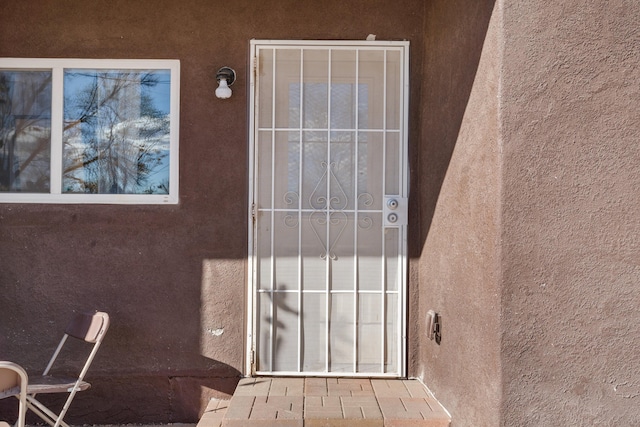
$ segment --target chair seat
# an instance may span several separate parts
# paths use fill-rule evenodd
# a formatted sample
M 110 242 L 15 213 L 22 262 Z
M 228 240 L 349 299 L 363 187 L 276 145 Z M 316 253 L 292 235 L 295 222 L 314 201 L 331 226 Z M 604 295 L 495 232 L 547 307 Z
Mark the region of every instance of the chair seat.
M 2 399 L 13 396 L 16 396 L 20 394 L 21 387 L 19 385 L 15 387 L 0 391 L 0 399 Z
M 77 379 L 61 377 L 46 376 L 31 378 L 27 387 L 27 395 L 45 393 L 58 393 L 71 392 L 75 385 Z M 90 383 L 84 381 L 80 381 L 77 391 L 84 391 L 90 388 Z

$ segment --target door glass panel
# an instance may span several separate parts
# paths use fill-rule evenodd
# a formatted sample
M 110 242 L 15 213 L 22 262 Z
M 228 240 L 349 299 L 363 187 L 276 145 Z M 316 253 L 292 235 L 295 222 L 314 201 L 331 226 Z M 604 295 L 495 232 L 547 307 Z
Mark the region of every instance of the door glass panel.
M 271 208 L 272 189 L 271 186 L 273 172 L 272 167 L 272 131 L 261 131 L 258 133 L 257 146 L 257 174 L 259 178 L 257 182 L 257 199 L 259 208 Z
M 274 177 L 274 204 L 277 209 L 298 209 L 299 203 L 299 183 L 300 161 L 299 163 L 300 149 L 299 132 L 276 131 L 274 170 L 279 171 Z
M 302 100 L 303 98 L 303 127 L 310 129 L 326 129 L 328 125 L 327 119 L 328 117 L 328 70 L 329 50 L 304 50 L 304 82 Z
M 386 129 L 392 129 L 396 130 L 400 129 L 400 123 L 402 111 L 400 107 L 401 106 L 402 82 L 400 71 L 400 53 L 397 51 L 387 51 L 386 54 L 387 59 L 386 64 Z
M 400 195 L 400 177 L 401 171 L 399 133 L 395 132 L 386 132 L 385 150 L 386 154 L 385 163 L 385 195 Z
M 358 208 L 368 210 L 377 210 L 382 209 L 383 179 L 384 170 L 383 166 L 384 158 L 383 153 L 384 145 L 382 133 L 374 132 L 358 132 L 358 139 Z
M 273 295 L 275 308 L 273 321 L 274 329 L 274 340 L 273 369 L 277 371 L 298 371 L 298 292 L 275 292 Z
M 330 241 L 332 242 L 331 253 L 331 290 L 353 290 L 355 285 L 354 282 L 354 270 L 355 266 L 353 241 L 354 237 L 354 215 L 351 213 L 337 212 L 333 212 L 330 217 L 331 221 L 330 226 Z
M 314 212 L 304 212 L 302 216 L 301 227 L 302 237 L 301 242 L 302 272 L 302 288 L 306 291 L 315 290 L 313 291 L 325 290 L 327 286 L 327 271 L 325 242 L 326 240 L 326 214 Z
M 300 122 L 300 98 L 299 94 L 291 93 L 289 88 L 299 86 L 300 78 L 300 50 L 296 49 L 290 50 L 280 50 L 276 51 L 275 92 L 274 96 L 276 112 L 275 113 L 275 122 L 276 128 L 298 127 Z
M 274 243 L 275 265 L 275 287 L 279 290 L 298 290 L 298 217 L 297 213 L 286 212 L 280 211 L 273 214 L 275 218 L 274 225 L 275 232 L 273 239 Z
M 382 250 L 381 243 L 382 215 L 379 213 L 364 213 L 359 217 L 358 228 L 358 240 L 357 244 L 358 258 L 358 288 L 361 290 L 381 290 L 382 282 Z
M 386 290 L 397 291 L 399 288 L 399 283 L 400 278 L 399 274 L 400 264 L 399 241 L 400 238 L 399 233 L 399 228 L 387 228 L 384 230 L 385 240 L 385 246 L 384 250 L 386 273 Z
M 257 284 L 258 289 L 271 289 L 272 277 L 272 272 L 271 233 L 271 218 L 272 214 L 269 212 L 263 212 L 259 211 L 257 219 L 257 228 L 256 232 L 257 240 L 257 255 L 258 265 Z
M 274 62 L 273 57 L 274 53 L 274 49 L 263 49 L 259 51 L 258 61 L 259 59 L 259 82 L 260 80 L 259 90 L 257 96 L 260 101 L 260 105 L 258 119 L 258 124 L 260 128 L 271 128 L 273 125 L 273 114 L 272 101 L 274 96 L 273 92 L 274 82 L 274 77 L 273 70 Z
M 304 345 L 302 350 L 303 370 L 307 372 L 324 372 L 326 363 L 326 339 L 327 333 L 326 310 L 326 295 L 315 293 L 304 293 L 303 298 L 303 305 L 302 322 L 304 331 L 303 338 Z
M 354 129 L 356 126 L 356 106 L 357 93 L 356 70 L 356 50 L 333 50 L 331 61 L 331 102 L 330 106 L 331 122 L 331 129 Z
M 382 301 L 380 293 L 359 293 L 358 319 L 359 323 L 358 346 L 358 370 L 367 372 L 378 373 L 382 371 L 382 341 L 383 335 L 381 305 Z
M 258 293 L 257 310 L 256 316 L 257 316 L 260 326 L 259 330 L 256 337 L 257 353 L 257 363 L 263 370 L 272 370 L 272 354 L 273 350 L 272 345 L 273 318 L 272 311 L 273 305 L 271 295 L 270 293 Z
M 357 96 L 358 94 L 357 103 L 357 118 L 358 122 L 356 127 L 359 129 L 370 129 L 369 111 L 370 111 L 369 105 L 370 101 L 369 94 L 369 85 L 360 78 L 357 85 Z
M 398 344 L 399 340 L 398 333 L 398 324 L 399 320 L 398 301 L 399 303 L 398 295 L 394 293 L 389 293 L 386 297 L 386 329 L 385 352 L 385 372 L 392 372 L 396 369 L 398 353 Z
M 333 293 L 331 297 L 330 358 L 330 370 L 333 372 L 353 372 L 354 356 L 354 328 L 353 324 L 354 294 Z
M 385 67 L 384 60 L 384 51 L 374 50 L 361 50 L 359 57 L 359 83 L 367 86 L 367 103 L 363 105 L 359 104 L 359 129 L 384 129 L 384 95 L 385 85 L 380 83 L 384 82 L 384 71 Z M 366 112 L 366 117 L 360 116 Z
M 327 191 L 328 155 L 327 132 L 303 132 L 302 157 L 302 207 L 306 209 L 321 209 L 325 207 L 327 202 Z
M 330 207 L 337 210 L 354 209 L 354 204 L 355 196 L 354 192 L 355 180 L 356 145 L 355 140 L 355 132 L 331 132 L 330 157 L 331 158 L 329 170 L 331 178 L 330 185 L 331 194 Z

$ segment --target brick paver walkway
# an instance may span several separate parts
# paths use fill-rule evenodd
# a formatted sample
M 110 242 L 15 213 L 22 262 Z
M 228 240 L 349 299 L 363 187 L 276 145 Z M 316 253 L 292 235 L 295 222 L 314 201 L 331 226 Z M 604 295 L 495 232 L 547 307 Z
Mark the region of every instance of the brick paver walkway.
M 410 380 L 359 379 L 335 378 L 246 378 L 241 380 L 230 402 L 212 401 L 197 427 L 448 427 L 450 420 L 444 409 L 419 381 Z

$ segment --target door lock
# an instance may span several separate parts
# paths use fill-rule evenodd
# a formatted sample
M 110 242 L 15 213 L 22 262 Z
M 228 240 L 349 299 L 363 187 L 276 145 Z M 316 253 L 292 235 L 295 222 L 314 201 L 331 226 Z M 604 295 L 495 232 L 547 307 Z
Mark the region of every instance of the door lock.
M 391 196 L 385 196 L 383 207 L 383 216 L 384 226 L 389 227 L 397 227 L 407 225 L 407 216 L 408 199 L 397 195 L 393 195 Z

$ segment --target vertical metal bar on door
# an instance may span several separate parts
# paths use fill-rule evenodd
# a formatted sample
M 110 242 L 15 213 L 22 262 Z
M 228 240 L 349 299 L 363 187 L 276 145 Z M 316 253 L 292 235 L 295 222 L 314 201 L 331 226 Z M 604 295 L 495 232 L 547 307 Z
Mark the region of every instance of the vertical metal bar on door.
M 271 212 L 270 219 L 270 260 L 271 270 L 270 293 L 271 298 L 270 311 L 271 324 L 270 331 L 270 370 L 274 372 L 275 364 L 276 326 L 277 322 L 275 285 L 276 274 L 275 255 L 275 236 L 274 232 L 275 220 L 275 152 L 276 107 L 276 49 L 272 49 L 272 106 L 271 129 L 271 184 L 270 207 Z
M 303 334 L 302 329 L 304 324 L 303 321 L 303 275 L 302 246 L 302 225 L 303 217 L 302 212 L 303 158 L 303 133 L 302 108 L 304 88 L 303 81 L 303 71 L 304 49 L 300 49 L 300 71 L 299 84 L 300 88 L 299 105 L 299 124 L 298 137 L 299 150 L 298 193 L 298 283 L 298 351 L 298 372 L 302 372 L 303 368 L 303 342 L 302 344 Z
M 384 205 L 381 232 L 382 272 L 381 307 L 381 354 L 380 361 L 381 365 L 380 370 L 381 374 L 385 372 L 386 324 L 386 295 L 387 285 L 386 258 L 385 235 L 386 230 L 384 226 Z M 386 195 L 387 158 L 387 49 L 383 49 L 383 54 L 383 112 L 382 110 L 383 118 L 382 122 L 383 128 L 383 141 L 382 156 L 383 160 L 382 181 L 382 193 Z
M 330 351 L 331 347 L 330 342 L 332 298 L 331 295 L 331 267 L 330 244 L 330 226 L 331 220 L 330 216 L 331 190 L 331 181 L 330 177 L 331 171 L 331 138 L 330 125 L 331 103 L 330 91 L 331 85 L 331 48 L 327 53 L 327 132 L 327 147 L 326 154 L 327 158 L 326 187 L 326 256 L 325 260 L 326 284 L 326 320 L 327 324 L 326 331 L 326 339 L 325 348 L 326 354 L 325 365 L 326 372 L 329 372 L 330 366 Z
M 358 348 L 359 344 L 358 335 L 358 320 L 359 312 L 358 308 L 359 300 L 359 282 L 358 267 L 359 263 L 358 246 L 359 200 L 358 195 L 359 187 L 358 182 L 359 160 L 359 92 L 359 49 L 355 49 L 355 86 L 354 90 L 355 94 L 354 117 L 354 131 L 351 137 L 354 138 L 355 150 L 354 183 L 354 243 L 353 250 L 354 270 L 353 311 L 353 320 L 354 324 L 353 329 L 354 338 L 353 349 L 353 365 L 352 369 L 354 373 L 358 370 Z

